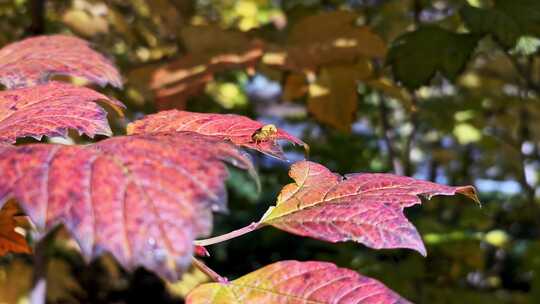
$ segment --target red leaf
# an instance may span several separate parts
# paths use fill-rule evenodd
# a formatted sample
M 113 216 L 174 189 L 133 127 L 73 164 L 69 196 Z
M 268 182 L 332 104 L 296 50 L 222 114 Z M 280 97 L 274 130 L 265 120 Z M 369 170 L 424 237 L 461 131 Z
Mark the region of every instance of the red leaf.
M 103 86 L 109 83 L 116 87 L 122 87 L 122 81 L 118 72 L 112 64 L 104 57 L 90 48 L 87 42 L 76 37 L 60 35 L 34 37 L 10 44 L 0 50 L 0 82 L 8 88 L 27 87 L 46 82 L 51 74 L 78 76 Z
M 39 139 L 43 136 L 66 136 L 68 127 L 92 137 L 98 134 L 110 136 L 112 134 L 106 118 L 107 112 L 93 101 L 101 100 L 113 107 L 121 114 L 121 109 L 125 107 L 122 103 L 90 89 L 59 82 L 50 82 L 28 88 L 23 88 L 4 91 L 0 91 L 0 142 L 9 143 L 14 143 L 17 138 L 29 136 Z
M 265 126 L 261 123 L 250 119 L 244 116 L 232 114 L 216 114 L 198 113 L 174 110 L 169 110 L 147 116 L 128 125 L 127 129 L 129 134 L 169 133 L 183 131 L 190 131 L 217 138 L 229 140 L 237 145 L 251 148 L 278 158 L 284 158 L 283 152 L 277 142 L 279 140 L 285 140 L 303 146 L 307 149 L 307 145 L 299 139 L 282 130 L 274 128 L 267 137 L 261 137 L 262 141 L 253 136 Z
M 368 304 L 403 304 L 410 303 L 378 281 L 361 275 L 351 270 L 337 267 L 331 263 L 319 262 L 282 261 L 270 265 L 228 283 L 207 283 L 196 288 L 187 296 L 186 303 L 190 304 L 209 303 L 255 303 L 259 304 L 302 303 L 328 303 L 343 304 L 347 303 Z
M 223 181 L 228 175 L 226 167 L 222 161 L 227 161 L 241 168 L 253 170 L 250 159 L 235 147 L 216 139 L 189 132 L 183 132 L 172 135 L 114 137 L 88 146 L 69 146 L 36 144 L 13 147 L 0 145 L 0 171 L 4 173 L 0 183 L 0 206 L 10 197 L 15 198 L 39 229 L 48 231 L 62 222 L 78 242 L 85 258 L 90 259 L 106 251 L 111 252 L 122 265 L 129 269 L 142 265 L 168 279 L 178 279 L 179 273 L 188 266 L 194 249 L 193 241 L 196 237 L 209 234 L 212 223 L 211 210 L 225 210 L 226 191 Z
M 403 208 L 422 203 L 418 195 L 430 198 L 435 195 L 453 195 L 460 192 L 478 201 L 473 187 L 450 187 L 408 177 L 377 173 L 373 174 L 349 174 L 344 178 L 331 172 L 323 166 L 312 162 L 304 161 L 293 164 L 289 174 L 296 182 L 285 186 L 280 193 L 276 206 L 269 210 L 261 220 L 261 224 L 268 225 L 296 234 L 333 242 L 352 240 L 373 248 L 411 248 L 426 256 L 426 251 L 420 236 L 415 228 L 403 214 Z

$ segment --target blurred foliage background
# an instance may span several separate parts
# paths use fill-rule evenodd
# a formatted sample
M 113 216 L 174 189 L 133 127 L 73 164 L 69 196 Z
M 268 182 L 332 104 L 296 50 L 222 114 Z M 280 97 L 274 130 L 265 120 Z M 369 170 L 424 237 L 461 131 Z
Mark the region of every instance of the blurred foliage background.
M 540 0 L 199 0 L 195 1 L 179 0 L 0 0 L 0 46 L 36 34 L 69 33 L 86 39 L 118 65 L 126 79 L 124 90 L 104 89 L 128 105 L 127 118 L 111 120 L 117 134 L 124 134 L 125 123 L 149 113 L 174 108 L 205 112 L 238 113 L 279 126 L 305 140 L 311 147 L 310 158 L 338 172 L 392 172 L 452 185 L 474 184 L 478 189 L 484 204 L 481 209 L 462 198 L 436 198 L 406 212 L 422 234 L 428 250 L 427 259 L 410 250 L 371 250 L 354 243 L 329 244 L 286 234 L 270 227 L 229 242 L 209 247 L 212 257 L 205 260 L 213 269 L 232 279 L 272 262 L 285 259 L 326 260 L 376 278 L 415 303 L 540 303 L 540 149 Z M 194 286 L 207 278 L 193 270 L 180 283 L 168 284 L 142 268 L 129 275 L 108 255 L 86 266 L 68 234 L 59 228 L 47 249 L 49 303 L 182 303 L 182 297 Z M 218 216 L 214 227 L 216 236 L 259 219 L 269 205 L 273 204 L 281 187 L 290 182 L 287 173 L 289 164 L 253 153 L 263 184 L 263 192 L 257 196 L 253 183 L 241 172 L 232 171 L 229 183 L 230 214 Z M 0 258 L 0 303 L 26 303 L 32 272 L 31 256 L 9 255 Z M 303 159 L 302 151 L 292 148 L 286 153 L 291 160 Z M 84 143 L 90 140 L 73 135 L 72 141 Z

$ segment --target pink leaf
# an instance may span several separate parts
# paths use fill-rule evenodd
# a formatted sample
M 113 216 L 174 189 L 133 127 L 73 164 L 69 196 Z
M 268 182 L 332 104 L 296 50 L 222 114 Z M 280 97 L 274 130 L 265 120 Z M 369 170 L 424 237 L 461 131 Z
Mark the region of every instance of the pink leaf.
M 107 112 L 94 101 L 100 100 L 115 108 L 121 115 L 124 105 L 118 101 L 90 89 L 59 82 L 50 82 L 32 87 L 0 91 L 0 142 L 14 143 L 17 138 L 30 136 L 39 140 L 42 136 L 66 136 L 68 128 L 74 129 L 91 137 L 99 134 L 108 136 L 112 135 L 106 116 Z
M 0 208 L 8 198 L 15 198 L 40 231 L 46 232 L 63 223 L 77 241 L 84 256 L 88 260 L 108 250 L 127 269 L 143 266 L 168 279 L 178 279 L 181 272 L 190 264 L 194 249 L 193 241 L 196 237 L 209 235 L 212 225 L 212 210 L 225 210 L 226 190 L 224 183 L 228 173 L 223 161 L 230 162 L 241 168 L 254 171 L 249 157 L 232 145 L 213 138 L 190 132 L 183 132 L 170 135 L 113 137 L 87 146 L 73 146 L 34 144 L 21 146 L 0 145 L 0 171 L 3 175 L 0 181 Z
M 314 162 L 302 161 L 294 164 L 289 173 L 295 182 L 284 187 L 279 195 L 277 203 L 261 220 L 261 224 L 268 225 L 296 234 L 333 242 L 352 240 L 373 248 L 411 248 L 426 256 L 425 247 L 416 229 L 403 214 L 403 208 L 422 203 L 418 195 L 430 198 L 435 195 L 453 195 L 460 192 L 478 201 L 473 187 L 450 187 L 412 178 L 387 174 L 352 174 L 342 177 L 331 172 L 323 166 Z
M 8 88 L 26 87 L 46 82 L 50 75 L 68 75 L 81 77 L 105 87 L 107 82 L 116 87 L 122 87 L 122 80 L 116 68 L 104 57 L 90 48 L 87 42 L 76 37 L 60 35 L 34 37 L 10 44 L 0 49 L 0 82 Z
M 273 130 L 267 137 L 261 136 L 262 140 L 257 140 L 256 134 L 266 125 L 244 116 L 232 114 L 216 114 L 198 113 L 174 110 L 169 110 L 150 115 L 140 120 L 138 120 L 128 125 L 128 134 L 170 133 L 172 132 L 189 131 L 223 139 L 228 140 L 237 145 L 251 148 L 278 158 L 284 158 L 283 152 L 277 142 L 279 140 L 285 140 L 303 146 L 307 149 L 307 145 L 299 139 L 280 129 L 267 125 Z

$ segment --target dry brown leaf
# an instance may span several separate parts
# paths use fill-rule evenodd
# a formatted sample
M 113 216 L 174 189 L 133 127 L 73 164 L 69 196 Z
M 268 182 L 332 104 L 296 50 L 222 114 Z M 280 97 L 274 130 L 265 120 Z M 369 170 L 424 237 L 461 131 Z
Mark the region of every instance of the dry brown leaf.
M 309 86 L 308 110 L 319 121 L 342 131 L 349 132 L 356 116 L 357 106 L 357 81 L 364 79 L 371 74 L 371 68 L 368 61 L 364 61 L 356 66 L 344 65 L 335 65 L 322 68 L 317 81 Z
M 285 81 L 283 89 L 283 94 L 282 96 L 283 100 L 288 101 L 300 98 L 304 96 L 308 93 L 308 89 L 309 89 L 307 81 L 305 75 L 298 73 L 293 73 L 288 75 Z
M 384 58 L 386 51 L 386 46 L 383 40 L 367 26 L 356 26 L 356 20 L 360 17 L 356 13 L 345 11 L 335 11 L 306 17 L 294 25 L 289 36 L 287 48 L 265 54 L 262 61 L 266 64 L 288 70 L 298 71 L 315 70 L 319 67 L 324 65 L 342 63 L 354 63 L 360 57 L 365 57 L 371 59 L 379 59 Z
M 30 253 L 31 251 L 24 236 L 14 230 L 17 226 L 17 219 L 16 215 L 21 213 L 18 207 L 14 201 L 9 201 L 4 207 L 0 209 L 0 256 L 2 256 L 9 252 L 18 253 Z
M 152 76 L 151 87 L 155 92 L 158 109 L 169 109 L 183 106 L 187 98 L 202 93 L 207 83 L 212 80 L 214 74 L 225 70 L 251 68 L 259 61 L 263 54 L 262 45 L 259 41 L 252 41 L 241 32 L 227 31 L 215 26 L 194 26 L 183 28 L 181 34 L 188 54 L 158 69 Z

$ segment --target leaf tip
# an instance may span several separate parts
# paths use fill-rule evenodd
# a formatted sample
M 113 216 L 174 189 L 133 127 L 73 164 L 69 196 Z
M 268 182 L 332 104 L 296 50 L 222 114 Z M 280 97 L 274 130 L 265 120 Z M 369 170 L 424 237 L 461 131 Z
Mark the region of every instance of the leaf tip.
M 427 257 L 427 250 L 424 243 L 418 234 L 418 240 L 411 244 L 406 245 L 397 247 L 394 248 L 405 248 L 413 250 L 417 252 L 423 257 Z M 382 247 L 380 248 L 375 248 L 378 249 L 382 249 L 386 247 Z
M 462 187 L 457 187 L 455 192 L 463 195 L 471 199 L 477 203 L 481 208 L 482 206 L 482 204 L 478 197 L 476 189 L 472 186 L 460 186 Z

